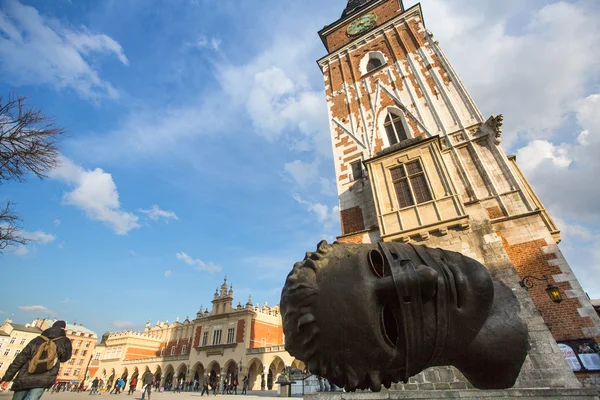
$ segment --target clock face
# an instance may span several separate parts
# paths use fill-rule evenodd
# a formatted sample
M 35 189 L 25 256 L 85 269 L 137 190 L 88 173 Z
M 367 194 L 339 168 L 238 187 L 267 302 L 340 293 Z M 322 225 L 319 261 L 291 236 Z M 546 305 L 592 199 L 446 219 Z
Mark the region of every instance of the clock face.
M 373 27 L 377 20 L 377 15 L 371 13 L 362 16 L 354 21 L 348 26 L 347 31 L 348 36 L 355 36 L 367 31 L 368 30 Z

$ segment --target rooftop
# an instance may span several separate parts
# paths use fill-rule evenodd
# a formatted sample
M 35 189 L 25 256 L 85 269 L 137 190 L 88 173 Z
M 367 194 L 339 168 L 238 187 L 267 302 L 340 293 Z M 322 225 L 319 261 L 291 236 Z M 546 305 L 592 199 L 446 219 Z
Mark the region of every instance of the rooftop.
M 11 324 L 14 330 L 27 332 L 34 333 L 40 333 L 43 331 L 42 330 L 34 326 L 32 326 L 21 324 L 13 324 L 15 323 Z

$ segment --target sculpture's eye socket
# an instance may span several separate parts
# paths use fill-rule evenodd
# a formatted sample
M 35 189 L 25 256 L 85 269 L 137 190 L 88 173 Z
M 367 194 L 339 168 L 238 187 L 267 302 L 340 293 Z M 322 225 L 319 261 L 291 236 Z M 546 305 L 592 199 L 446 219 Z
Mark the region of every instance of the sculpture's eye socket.
M 371 250 L 368 256 L 369 264 L 374 274 L 380 278 L 384 278 L 385 266 L 383 257 L 381 253 L 377 250 Z
M 381 323 L 382 327 L 383 335 L 388 344 L 395 347 L 398 340 L 399 330 L 398 323 L 394 313 L 389 305 L 385 305 L 382 309 L 381 314 Z

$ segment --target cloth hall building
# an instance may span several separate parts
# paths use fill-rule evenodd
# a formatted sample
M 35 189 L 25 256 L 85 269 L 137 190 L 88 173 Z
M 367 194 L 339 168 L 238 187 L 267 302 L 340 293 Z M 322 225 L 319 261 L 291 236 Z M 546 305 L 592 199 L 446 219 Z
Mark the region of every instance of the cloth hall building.
M 206 376 L 212 376 L 222 381 L 228 375 L 237 376 L 241 387 L 244 375 L 249 377 L 249 390 L 260 390 L 263 379 L 266 389 L 275 388 L 274 384 L 286 366 L 304 369 L 304 364 L 290 356 L 285 350 L 279 307 L 252 305 L 251 297 L 245 305 L 233 306 L 233 290 L 225 280 L 221 287 L 215 292 L 210 311 L 201 306 L 194 320 L 187 318 L 182 322 L 157 322 L 153 327 L 148 322 L 143 332 L 126 331 L 105 334 L 96 349 L 96 353 L 89 367 L 89 380 L 97 377 L 104 382 L 104 386 L 113 385 L 117 378 L 123 378 L 129 384 L 134 377 L 141 378 L 147 369 L 154 374 L 157 385 L 165 390 L 173 389 L 178 381 L 197 383 L 201 388 Z M 138 389 L 142 388 L 141 379 L 138 383 Z
M 439 42 L 427 28 L 420 3 L 406 9 L 401 0 L 349 0 L 340 18 L 318 32 L 328 54 L 317 61 L 324 80 L 341 216 L 342 233 L 338 241 L 356 243 L 395 241 L 421 244 L 460 252 L 479 261 L 487 267 L 495 278 L 507 284 L 520 300 L 522 317 L 527 321 L 531 348 L 517 383 L 517 387 L 578 387 L 581 383 L 598 386 L 600 319 L 559 248 L 560 232 L 548 211 L 519 168 L 516 157 L 506 155 L 501 147 L 503 118 L 500 114 L 484 117 L 444 53 Z M 406 388 L 463 388 L 468 385 L 456 370 L 450 368 L 427 371 L 412 379 Z M 546 289 L 559 289 L 561 299 L 550 300 Z

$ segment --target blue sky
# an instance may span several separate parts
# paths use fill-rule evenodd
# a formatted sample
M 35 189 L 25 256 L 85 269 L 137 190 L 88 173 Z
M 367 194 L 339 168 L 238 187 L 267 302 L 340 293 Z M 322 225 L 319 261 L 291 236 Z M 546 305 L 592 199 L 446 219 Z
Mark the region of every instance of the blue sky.
M 331 240 L 340 232 L 322 77 L 315 61 L 326 53 L 316 32 L 339 17 L 346 1 L 204 0 L 144 1 L 32 1 L 0 0 L 0 94 L 15 89 L 53 116 L 70 132 L 62 142 L 63 166 L 51 173 L 49 179 L 5 184 L 0 192 L 0 200 L 14 200 L 24 221 L 23 231 L 36 241 L 23 248 L 13 248 L 1 257 L 2 278 L 0 313 L 21 322 L 49 314 L 83 324 L 99 332 L 141 326 L 147 321 L 193 317 L 201 304 L 208 308 L 215 289 L 227 275 L 234 288 L 235 301 L 245 303 L 250 293 L 254 302 L 276 304 L 287 271 L 323 238 Z M 600 164 L 595 155 L 600 148 L 600 86 L 600 48 L 599 5 L 594 1 L 508 1 L 423 0 L 425 19 L 485 115 L 505 113 L 504 149 L 514 154 L 563 230 L 563 251 L 591 297 L 600 297 L 600 212 L 596 206 L 600 190 L 596 182 Z

